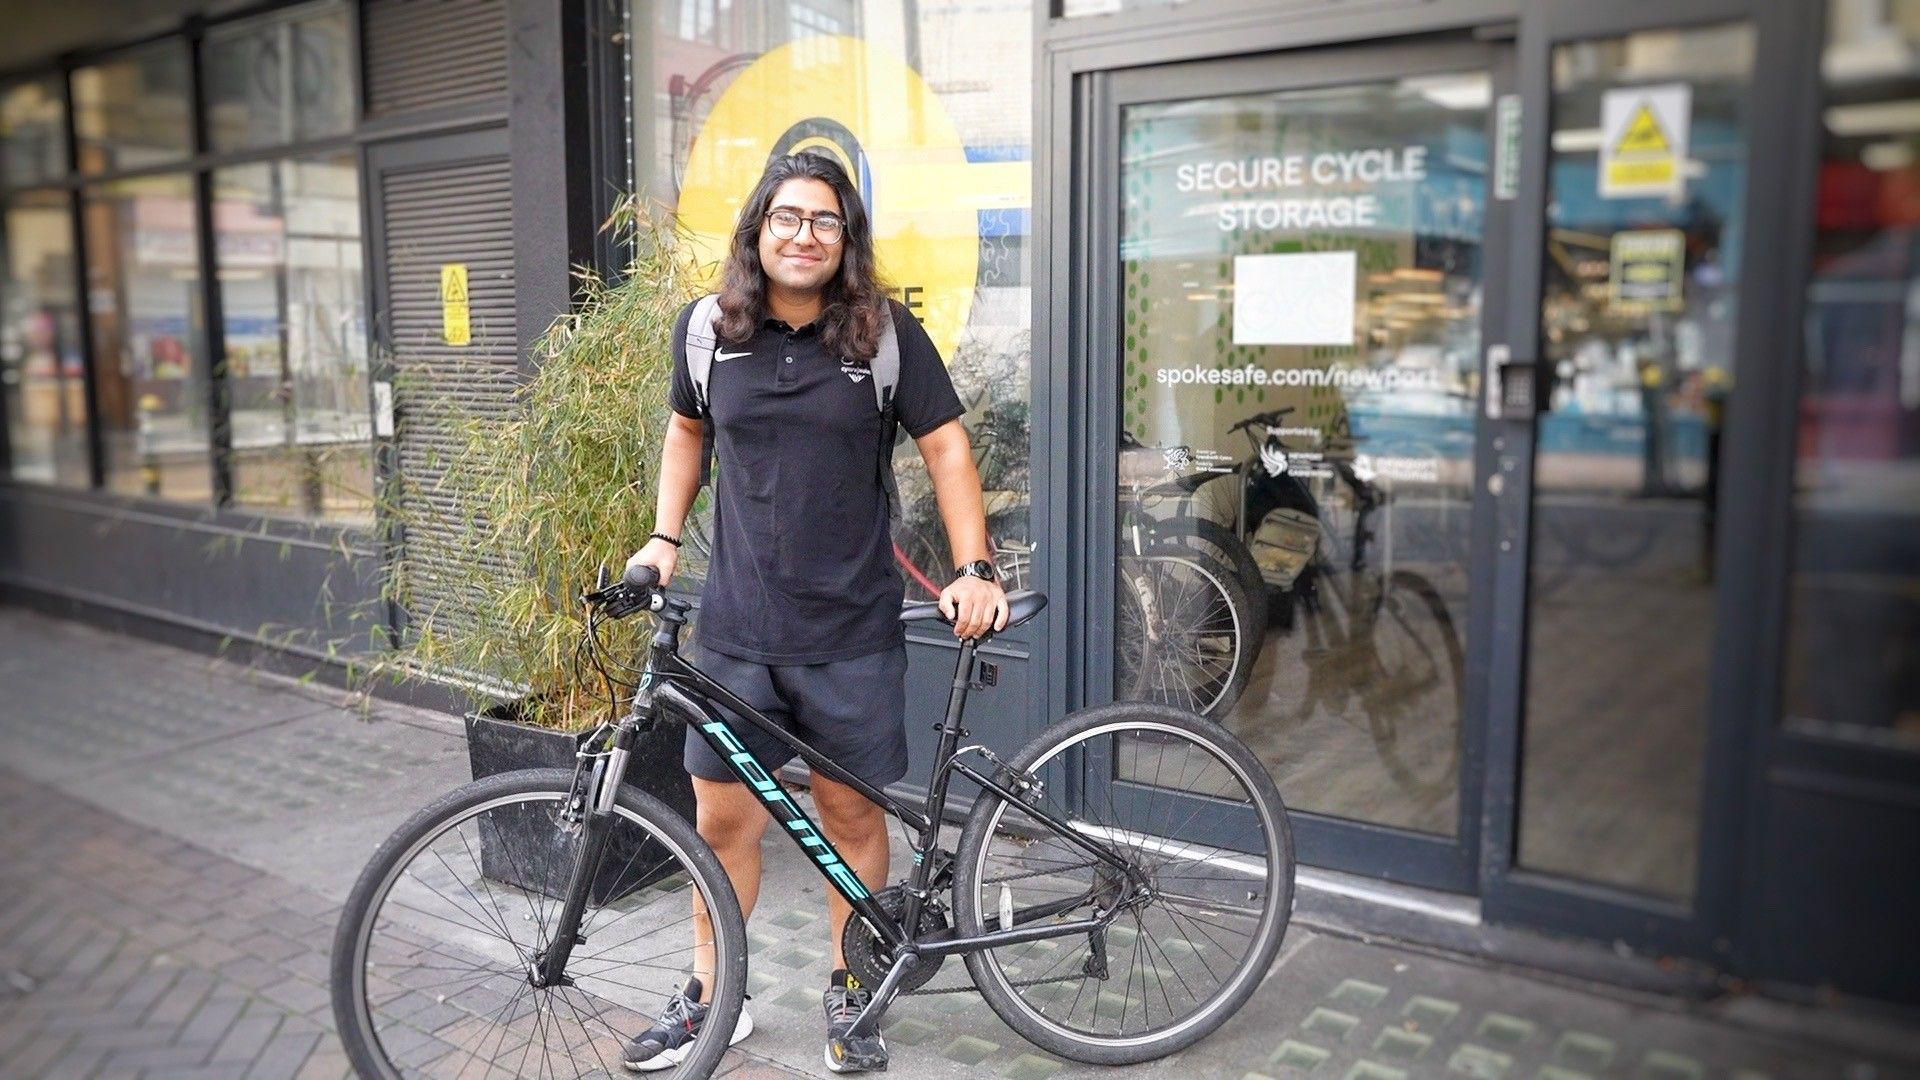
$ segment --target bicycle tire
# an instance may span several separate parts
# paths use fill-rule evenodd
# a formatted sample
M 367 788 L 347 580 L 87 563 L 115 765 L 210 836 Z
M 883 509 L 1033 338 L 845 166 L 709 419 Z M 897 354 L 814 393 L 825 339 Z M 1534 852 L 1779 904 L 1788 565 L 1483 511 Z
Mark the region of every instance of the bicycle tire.
M 1184 543 L 1162 542 L 1148 546 L 1140 555 L 1125 554 L 1116 559 L 1115 663 L 1116 697 L 1167 705 L 1217 720 L 1236 704 L 1251 677 L 1260 644 L 1251 630 L 1251 601 L 1232 568 Z M 1208 671 L 1196 685 L 1172 686 L 1163 677 L 1168 667 L 1154 651 L 1169 639 L 1164 632 L 1167 623 L 1194 640 L 1195 658 L 1225 665 L 1223 671 Z M 1140 598 L 1138 592 L 1152 592 L 1156 616 Z M 1155 618 L 1166 620 L 1160 625 L 1147 625 Z
M 1070 1027 L 1080 996 L 1057 1018 L 1016 991 L 1047 983 L 1045 968 L 1038 979 L 1018 986 L 999 953 L 1026 947 L 1018 945 L 966 954 L 965 963 L 982 997 L 1010 1028 L 1035 1045 L 1065 1058 L 1100 1065 L 1132 1064 L 1164 1057 L 1204 1039 L 1237 1012 L 1258 988 L 1285 935 L 1292 908 L 1295 867 L 1286 808 L 1270 776 L 1250 749 L 1220 725 L 1191 713 L 1147 703 L 1119 702 L 1076 712 L 1050 726 L 1006 763 L 1013 773 L 1042 779 L 1037 799 L 1077 828 L 1142 839 L 1113 841 L 1129 860 L 1167 856 L 1153 870 L 1156 890 L 1168 892 L 1199 877 L 1161 876 L 1175 860 L 1215 871 L 1234 864 L 1236 847 L 1197 848 L 1206 841 L 1154 841 L 1167 833 L 1129 830 L 1109 793 L 1105 819 L 1094 796 L 1081 796 L 1076 810 L 1046 792 L 1047 783 L 1065 787 L 1060 771 L 1081 768 L 1098 755 L 1101 738 L 1149 740 L 1163 747 L 1169 735 L 1186 739 L 1213 756 L 1216 766 L 1245 784 L 1250 820 L 1258 824 L 1258 854 L 1266 857 L 1264 876 L 1248 862 L 1217 896 L 1235 896 L 1250 881 L 1261 879 L 1257 919 L 1247 949 L 1218 990 L 1203 999 L 1185 987 L 1198 1010 L 1174 1023 L 1166 976 L 1154 979 L 1168 1002 L 1169 1022 L 1161 1028 L 1127 1036 L 1124 1005 L 1118 1032 L 1106 1038 Z M 989 855 L 1001 844 L 1028 851 L 1037 844 L 1032 829 L 1007 822 L 1016 805 L 988 791 L 975 802 L 962 829 L 955 856 L 954 909 L 958 933 L 969 938 L 999 926 L 1000 912 L 987 910 Z M 1206 897 L 1195 897 L 1185 925 L 1211 939 L 1207 926 L 1229 928 L 1199 919 L 1195 912 L 1221 913 Z M 1154 963 L 1154 936 L 1136 918 L 1135 947 Z M 1161 949 L 1160 956 L 1202 954 L 1207 943 L 1188 940 L 1180 950 Z M 1152 995 L 1142 972 L 1143 1020 L 1150 1020 Z M 1217 793 L 1206 804 L 1213 812 L 1223 809 Z M 1096 991 L 1092 1016 L 1097 1025 L 1101 991 Z M 1167 924 L 1178 929 L 1180 917 L 1169 910 Z M 1133 966 L 1129 967 L 1124 986 L 1132 994 Z M 1020 820 L 1039 822 L 1023 812 Z
M 1206 517 L 1188 516 L 1156 522 L 1156 534 L 1177 543 L 1188 544 L 1205 554 L 1230 566 L 1238 577 L 1247 598 L 1248 622 L 1251 629 L 1252 651 L 1257 655 L 1263 642 L 1269 618 L 1267 587 L 1259 565 L 1245 541 L 1225 525 Z
M 1368 729 L 1377 754 L 1391 777 L 1406 790 L 1423 793 L 1444 790 L 1458 784 L 1459 722 L 1464 710 L 1464 655 L 1451 614 L 1437 589 L 1425 578 L 1411 571 L 1399 570 L 1392 573 L 1380 610 L 1375 612 L 1373 633 L 1377 635 L 1381 618 L 1396 618 L 1400 610 L 1398 596 L 1409 595 L 1415 599 L 1413 610 L 1431 616 L 1443 646 L 1444 677 L 1451 679 L 1450 703 L 1453 709 L 1454 725 L 1453 738 L 1447 741 L 1448 751 L 1437 770 L 1416 771 L 1399 750 L 1401 731 L 1385 722 L 1388 718 L 1383 709 L 1368 709 Z
M 625 1075 L 618 1061 L 622 1048 L 613 1038 L 640 1034 L 613 1026 L 601 1004 L 625 1010 L 613 1014 L 616 1020 L 645 1019 L 649 1014 L 600 997 L 578 985 L 600 981 L 620 987 L 606 971 L 628 973 L 638 967 L 667 968 L 643 962 L 669 954 L 653 954 L 638 961 L 607 955 L 623 947 L 651 949 L 658 941 L 639 947 L 631 936 L 609 948 L 598 937 L 615 923 L 582 922 L 582 936 L 591 928 L 596 954 L 577 954 L 567 969 L 577 985 L 532 993 L 532 980 L 520 972 L 518 988 L 504 1006 L 495 1007 L 513 973 L 485 968 L 488 958 L 475 961 L 475 950 L 465 944 L 431 943 L 436 935 L 421 930 L 420 918 L 432 915 L 396 901 L 402 911 L 386 917 L 390 933 L 397 925 L 400 942 L 419 945 L 420 954 L 436 962 L 412 968 L 382 966 L 379 978 L 416 994 L 431 992 L 415 984 L 420 970 L 443 975 L 449 964 L 468 966 L 456 979 L 467 979 L 472 971 L 483 972 L 480 981 L 438 996 L 440 1026 L 425 1032 L 411 1019 L 434 1012 L 432 1007 L 392 1020 L 406 1044 L 398 1053 L 409 1061 L 398 1065 L 385 1048 L 373 1014 L 396 1000 L 377 1007 L 370 998 L 369 956 L 380 914 L 414 858 L 467 822 L 484 822 L 480 815 L 504 806 L 519 814 L 542 804 L 562 805 L 569 794 L 573 772 L 559 769 L 528 769 L 482 779 L 453 790 L 407 819 L 376 851 L 347 897 L 335 935 L 331 960 L 332 1006 L 341 1041 L 359 1076 L 386 1080 L 465 1073 L 497 1028 L 501 1033 L 492 1052 L 502 1054 L 513 1025 L 539 1015 L 539 1033 L 546 1034 L 545 1017 L 553 1016 L 556 1035 L 564 1022 L 559 1005 L 534 1001 L 537 993 L 548 993 L 570 1009 L 586 1037 L 580 1045 L 561 1044 L 563 1059 L 581 1053 L 581 1045 L 590 1047 L 601 1070 L 610 1075 Z M 745 995 L 746 949 L 744 923 L 736 896 L 718 858 L 684 818 L 650 795 L 624 785 L 617 794 L 615 809 L 621 822 L 630 822 L 666 856 L 640 877 L 657 876 L 658 904 L 679 901 L 673 875 L 684 874 L 705 901 L 715 936 L 715 974 L 706 1029 L 690 1054 L 667 1077 L 706 1077 L 718 1066 L 740 1014 Z M 438 915 L 456 935 L 471 939 L 475 928 L 510 942 L 518 909 L 495 902 L 490 915 L 485 902 L 464 882 L 478 920 L 461 933 L 458 919 Z M 462 1058 L 457 1043 L 444 1057 L 412 1064 L 423 1043 L 456 1029 L 473 1036 L 473 1049 Z M 460 997 L 480 991 L 491 995 L 484 1007 L 463 1003 Z M 535 1036 L 530 1029 L 519 1066 L 529 1065 Z M 550 1047 L 531 1063 L 552 1069 Z M 509 841 L 505 854 L 517 874 L 521 869 Z M 587 1019 L 597 1018 L 606 1035 L 596 1037 Z M 678 865 L 672 874 L 658 875 L 669 859 Z M 602 962 L 607 968 L 587 974 L 587 962 Z M 475 873 L 482 873 L 483 856 L 471 856 Z M 532 924 L 535 908 L 530 900 L 525 921 Z M 492 1024 L 474 1035 L 472 1029 L 491 1019 Z M 590 914 L 612 909 L 610 905 L 590 910 Z M 485 877 L 496 881 L 498 866 Z M 537 941 L 531 926 L 527 928 L 530 942 Z M 530 1011 L 521 1013 L 522 994 Z M 608 1068 L 608 1049 L 616 1062 Z M 659 997 L 653 989 L 633 987 Z

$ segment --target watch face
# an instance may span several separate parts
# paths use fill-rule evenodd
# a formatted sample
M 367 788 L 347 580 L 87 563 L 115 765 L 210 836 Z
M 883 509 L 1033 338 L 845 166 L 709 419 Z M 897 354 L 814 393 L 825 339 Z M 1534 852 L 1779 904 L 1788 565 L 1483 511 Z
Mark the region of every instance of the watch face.
M 979 560 L 971 563 L 966 564 L 959 568 L 959 573 L 964 575 L 977 577 L 991 582 L 996 577 L 992 562 L 984 560 Z

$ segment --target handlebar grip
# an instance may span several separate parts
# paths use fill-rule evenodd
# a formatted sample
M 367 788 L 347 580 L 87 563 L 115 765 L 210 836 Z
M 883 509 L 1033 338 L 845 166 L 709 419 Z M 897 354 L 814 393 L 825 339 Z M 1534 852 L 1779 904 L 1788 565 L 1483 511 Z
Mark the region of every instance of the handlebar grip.
M 651 589 L 657 586 L 660 580 L 658 568 L 650 565 L 638 564 L 627 567 L 623 575 L 624 583 L 636 589 Z

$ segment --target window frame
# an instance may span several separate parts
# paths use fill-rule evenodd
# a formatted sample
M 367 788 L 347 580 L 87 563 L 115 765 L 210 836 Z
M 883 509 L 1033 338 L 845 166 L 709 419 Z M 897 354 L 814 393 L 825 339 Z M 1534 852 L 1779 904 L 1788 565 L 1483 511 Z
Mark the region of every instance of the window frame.
M 224 371 L 225 344 L 213 202 L 215 171 L 232 166 L 348 154 L 356 159 L 363 240 L 366 235 L 366 145 L 376 136 L 367 129 L 362 10 L 358 0 L 265 0 L 219 18 L 193 16 L 164 32 L 69 53 L 52 62 L 6 73 L 5 85 L 57 77 L 61 91 L 65 148 L 64 172 L 29 186 L 14 187 L 0 174 L 0 211 L 10 204 L 18 191 L 64 190 L 73 234 L 73 275 L 82 310 L 79 320 L 87 412 L 88 487 L 70 487 L 13 476 L 6 412 L 0 408 L 0 484 L 53 492 L 80 492 L 168 511 L 271 520 L 304 528 L 321 527 L 365 535 L 371 526 L 239 507 L 233 503 L 230 397 Z M 122 180 L 183 172 L 188 175 L 194 205 L 198 279 L 194 298 L 204 322 L 195 336 L 193 363 L 206 384 L 213 499 L 204 504 L 107 490 L 104 428 L 99 407 L 99 357 L 87 305 L 89 265 L 83 193 Z M 345 12 L 348 30 L 349 124 L 339 134 L 218 152 L 212 149 L 205 66 L 208 37 L 249 23 L 293 19 L 331 9 Z M 82 173 L 74 98 L 76 72 L 169 43 L 187 49 L 189 148 L 186 156 L 160 163 Z M 370 282 L 363 282 L 363 296 L 371 303 Z M 372 413 L 372 392 L 369 386 L 367 406 Z

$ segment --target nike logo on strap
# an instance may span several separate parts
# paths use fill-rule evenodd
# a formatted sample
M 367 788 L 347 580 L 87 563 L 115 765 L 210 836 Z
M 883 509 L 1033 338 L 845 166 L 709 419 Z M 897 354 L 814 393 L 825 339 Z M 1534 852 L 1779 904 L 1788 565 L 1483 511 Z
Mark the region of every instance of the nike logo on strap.
M 719 350 L 714 353 L 714 360 L 721 361 L 751 355 L 751 350 L 744 350 L 739 352 L 729 353 L 723 350 Z

